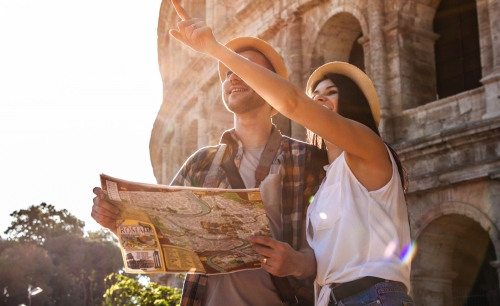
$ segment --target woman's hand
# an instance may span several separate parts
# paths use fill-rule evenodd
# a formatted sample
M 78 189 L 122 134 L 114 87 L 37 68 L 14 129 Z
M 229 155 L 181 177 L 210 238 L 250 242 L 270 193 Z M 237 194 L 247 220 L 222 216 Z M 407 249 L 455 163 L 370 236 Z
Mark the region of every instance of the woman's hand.
M 170 30 L 170 35 L 196 51 L 209 54 L 219 46 L 220 46 L 219 42 L 215 38 L 211 28 L 206 25 L 205 22 L 196 18 L 191 18 L 189 15 L 180 4 L 178 0 L 171 0 L 172 3 L 178 15 L 182 21 L 178 23 L 178 30 Z
M 262 264 L 261 267 L 266 271 L 276 276 L 282 277 L 291 275 L 299 279 L 303 279 L 311 277 L 316 274 L 316 261 L 312 249 L 306 249 L 303 251 L 295 251 L 289 244 L 278 241 L 270 237 L 262 236 L 252 236 L 247 239 L 253 244 L 252 248 L 261 255 L 260 260 Z

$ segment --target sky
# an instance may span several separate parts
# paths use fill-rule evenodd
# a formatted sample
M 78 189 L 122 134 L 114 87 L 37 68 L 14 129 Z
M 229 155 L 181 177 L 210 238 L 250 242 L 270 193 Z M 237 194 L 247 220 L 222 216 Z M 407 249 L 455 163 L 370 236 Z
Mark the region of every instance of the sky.
M 149 155 L 149 143 L 152 127 L 162 101 L 162 86 L 157 57 L 157 26 L 161 0 L 0 0 L 0 235 L 5 238 L 4 232 L 14 219 L 8 215 L 15 211 L 45 202 L 54 205 L 56 209 L 66 209 L 86 224 L 85 230 L 97 230 L 101 227 L 90 217 L 93 195 L 92 188 L 99 185 L 99 173 L 140 182 L 155 183 Z

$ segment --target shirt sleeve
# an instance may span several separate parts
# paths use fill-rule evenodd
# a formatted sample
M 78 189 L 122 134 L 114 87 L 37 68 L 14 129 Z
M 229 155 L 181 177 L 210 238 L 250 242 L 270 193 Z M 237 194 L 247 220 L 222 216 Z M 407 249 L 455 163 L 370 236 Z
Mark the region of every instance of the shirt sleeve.
M 219 146 L 214 146 L 212 147 L 205 147 L 199 150 L 189 157 L 180 169 L 170 184 L 172 186 L 181 186 L 204 187 L 205 178 L 207 174 L 210 167 L 212 161 Z

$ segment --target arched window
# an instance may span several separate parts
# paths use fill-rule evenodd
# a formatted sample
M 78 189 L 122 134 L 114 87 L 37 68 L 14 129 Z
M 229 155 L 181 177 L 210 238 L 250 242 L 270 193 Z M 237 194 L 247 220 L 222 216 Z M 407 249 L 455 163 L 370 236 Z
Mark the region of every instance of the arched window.
M 348 62 L 355 65 L 364 71 L 364 55 L 363 48 L 357 41 L 362 35 L 361 25 L 357 18 L 350 13 L 342 12 L 331 17 L 321 28 L 316 39 L 311 60 L 311 66 L 312 70 L 328 62 L 335 61 L 341 61 Z
M 433 25 L 434 32 L 441 35 L 435 44 L 436 77 L 437 81 L 437 91 L 439 99 L 454 95 L 464 91 L 470 90 L 481 86 L 480 80 L 482 76 L 477 11 L 475 0 L 442 0 L 436 13 Z

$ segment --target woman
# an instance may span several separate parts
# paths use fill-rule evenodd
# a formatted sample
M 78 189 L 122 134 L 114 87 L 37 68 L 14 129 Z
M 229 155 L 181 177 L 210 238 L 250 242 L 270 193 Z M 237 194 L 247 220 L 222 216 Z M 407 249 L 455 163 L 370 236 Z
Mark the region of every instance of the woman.
M 384 153 L 373 149 L 373 160 L 379 161 L 380 167 L 374 167 L 361 160 L 366 152 L 371 153 L 373 148 L 367 146 L 363 152 L 345 150 L 311 132 L 309 140 L 327 152 L 330 164 L 327 169 L 327 176 L 313 202 L 308 208 L 307 231 L 308 242 L 313 249 L 317 260 L 316 292 L 319 305 L 326 305 L 330 302 L 341 301 L 345 305 L 377 305 L 377 300 L 383 305 L 402 305 L 405 301 L 408 305 L 412 300 L 407 294 L 410 284 L 410 266 L 403 263 L 400 257 L 403 251 L 411 244 L 405 197 L 407 182 L 406 173 L 400 162 L 396 152 L 387 145 Z M 347 63 L 335 62 L 323 65 L 312 74 L 307 84 L 307 93 L 313 100 L 345 118 L 362 124 L 373 132 L 368 137 L 373 139 L 375 147 L 383 144 L 378 131 L 380 116 L 379 100 L 370 79 L 359 69 Z M 365 138 L 353 138 L 350 142 L 365 143 Z
M 326 179 L 308 211 L 307 228 L 308 240 L 315 252 L 318 268 L 316 280 L 317 305 L 411 305 L 411 299 L 408 295 L 410 267 L 399 260 L 399 254 L 410 242 L 409 228 L 402 184 L 405 180 L 400 178 L 396 156 L 382 141 L 376 128 L 380 115 L 377 95 L 368 77 L 358 69 L 346 63 L 332 63 L 318 69 L 311 77 L 308 88 L 312 88 L 312 98 L 291 83 L 265 68 L 249 61 L 228 49 L 218 42 L 204 22 L 190 17 L 179 4 L 177 0 L 171 0 L 182 21 L 178 23 L 179 30 L 171 30 L 170 35 L 195 50 L 205 53 L 219 60 L 240 78 L 278 111 L 307 128 L 324 139 L 330 162 Z M 282 262 L 282 258 L 274 258 L 274 253 L 261 246 L 255 246 L 266 269 L 276 275 L 292 275 L 272 265 L 276 262 Z M 332 81 L 322 72 L 332 72 L 345 76 Z M 344 87 L 343 82 L 349 83 L 352 79 L 357 86 Z M 350 119 L 346 118 L 350 113 L 357 114 Z M 362 101 L 358 107 L 358 102 L 363 96 L 367 102 Z M 346 93 L 348 98 L 344 103 L 343 98 Z M 260 244 L 258 239 L 249 241 Z

